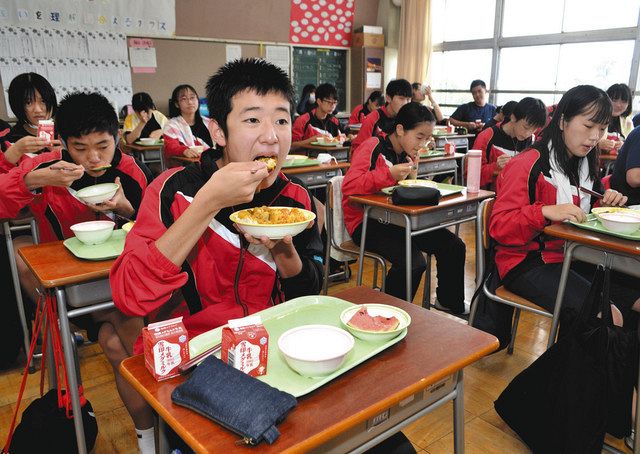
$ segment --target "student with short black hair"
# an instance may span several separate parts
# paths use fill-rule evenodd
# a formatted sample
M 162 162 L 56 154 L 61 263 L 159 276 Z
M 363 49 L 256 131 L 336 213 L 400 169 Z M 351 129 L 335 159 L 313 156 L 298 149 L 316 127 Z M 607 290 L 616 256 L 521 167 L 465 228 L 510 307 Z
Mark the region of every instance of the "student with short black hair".
M 473 81 L 470 86 L 470 91 L 473 97 L 473 101 L 459 106 L 449 118 L 451 124 L 458 127 L 465 127 L 471 133 L 476 133 L 481 131 L 485 124 L 489 122 L 495 115 L 496 107 L 492 104 L 487 103 L 486 99 L 487 93 L 486 85 L 484 81 L 478 79 Z
M 51 141 L 37 137 L 38 126 L 39 120 L 50 120 L 54 117 L 57 106 L 57 101 L 54 89 L 46 78 L 36 73 L 24 73 L 17 76 L 11 81 L 8 91 L 8 98 L 10 107 L 17 119 L 17 123 L 11 129 L 2 139 L 2 149 L 5 153 L 0 155 L 0 174 L 9 171 L 28 153 L 35 153 L 51 150 L 61 145 L 57 138 Z
M 601 151 L 608 152 L 614 149 L 619 150 L 627 137 L 634 127 L 631 119 L 632 105 L 632 94 L 630 88 L 625 84 L 622 83 L 618 84 L 614 84 L 607 89 L 607 94 L 611 100 L 612 106 L 612 117 L 606 132 L 598 145 Z M 618 140 L 609 139 L 609 134 L 614 134 L 618 136 Z
M 482 151 L 481 178 L 480 183 L 482 187 L 494 187 L 496 177 L 511 158 L 531 146 L 534 140 L 534 132 L 545 125 L 547 115 L 546 108 L 543 102 L 537 98 L 525 97 L 515 105 L 511 113 L 504 121 L 481 132 L 475 140 L 474 148 Z
M 364 120 L 360 130 L 356 138 L 352 140 L 351 149 L 355 151 L 366 139 L 382 134 L 383 136 L 394 127 L 394 119 L 401 107 L 410 102 L 411 102 L 412 92 L 411 84 L 406 79 L 396 79 L 388 82 L 385 92 L 385 105 L 370 113 Z
M 496 112 L 493 118 L 487 123 L 485 125 L 483 130 L 491 127 L 495 125 L 498 125 L 503 122 L 505 118 L 509 118 L 513 109 L 517 105 L 517 101 L 509 101 L 501 106 L 496 106 Z
M 222 325 L 229 320 L 249 315 L 291 298 L 318 293 L 322 280 L 322 244 L 317 227 L 312 226 L 295 237 L 287 236 L 280 240 L 271 240 L 266 237 L 257 238 L 237 230 L 228 216 L 235 211 L 262 206 L 289 206 L 315 211 L 310 192 L 297 180 L 288 178 L 280 171 L 291 145 L 291 118 L 294 105 L 292 86 L 286 73 L 276 66 L 261 59 L 240 59 L 226 64 L 208 80 L 207 98 L 211 120 L 209 130 L 218 147 L 206 150 L 197 165 L 171 169 L 160 175 L 147 189 L 135 227 L 128 234 L 124 251 L 111 269 L 111 285 L 114 302 L 124 313 L 136 316 L 160 316 L 165 319 L 181 315 L 191 337 Z M 147 407 L 140 407 L 130 412 L 141 436 L 153 438 L 151 410 Z M 269 156 L 277 161 L 275 169 L 269 171 L 265 163 L 255 160 Z M 122 398 L 138 402 L 130 392 Z M 136 344 L 136 351 L 141 353 L 141 344 Z
M 410 103 L 403 106 L 394 119 L 395 127 L 384 137 L 378 136 L 367 139 L 355 152 L 343 182 L 342 190 L 343 196 L 342 203 L 346 228 L 356 244 L 360 244 L 364 211 L 362 207 L 349 203 L 349 196 L 373 194 L 406 178 L 416 178 L 419 151 L 431 136 L 435 122 L 434 116 L 426 106 L 416 103 Z M 412 237 L 411 248 L 412 300 L 415 295 L 426 266 L 423 252 L 434 254 L 437 260 L 438 280 L 436 308 L 458 314 L 469 313 L 464 301 L 464 269 L 466 248 L 463 241 L 446 228 Z M 400 227 L 371 221 L 367 225 L 366 250 L 380 254 L 393 264 L 386 277 L 386 292 L 401 299 L 406 299 L 406 286 L 405 231 Z
M 359 124 L 361 125 L 365 117 L 370 113 L 374 111 L 384 104 L 384 98 L 381 91 L 376 90 L 371 93 L 365 102 L 357 106 L 352 110 L 348 123 L 350 125 Z
M 208 129 L 209 118 L 201 116 L 199 109 L 199 98 L 195 88 L 187 84 L 183 84 L 178 86 L 173 90 L 170 103 L 176 115 L 168 121 L 163 130 L 164 145 L 163 150 L 166 156 L 183 156 L 197 158 L 202 154 L 191 147 L 200 146 L 205 150 L 213 146 L 213 141 Z
M 344 130 L 340 124 L 338 119 L 332 114 L 338 102 L 338 97 L 336 88 L 330 84 L 326 83 L 318 86 L 315 91 L 317 107 L 313 108 L 311 111 L 301 115 L 294 121 L 292 132 L 292 148 L 302 147 L 309 144 L 314 141 L 319 137 L 338 137 L 344 135 Z
M 168 120 L 160 111 L 156 110 L 156 106 L 149 94 L 144 92 L 139 92 L 132 95 L 132 106 L 134 113 L 128 115 L 125 119 L 123 128 L 125 141 L 130 144 L 142 138 L 154 138 L 159 139 L 162 135 L 162 131 Z

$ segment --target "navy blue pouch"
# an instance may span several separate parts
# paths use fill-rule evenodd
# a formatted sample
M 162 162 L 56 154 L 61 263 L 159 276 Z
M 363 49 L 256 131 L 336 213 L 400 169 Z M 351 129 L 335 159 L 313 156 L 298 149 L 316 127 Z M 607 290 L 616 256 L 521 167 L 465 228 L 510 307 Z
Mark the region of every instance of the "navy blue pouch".
M 184 383 L 175 388 L 172 394 L 172 402 L 193 410 L 213 420 L 224 427 L 242 436 L 245 444 L 256 445 L 262 441 L 272 444 L 280 434 L 276 427 L 297 404 L 295 397 L 270 386 L 224 363 L 217 358 L 210 356 L 204 360 Z

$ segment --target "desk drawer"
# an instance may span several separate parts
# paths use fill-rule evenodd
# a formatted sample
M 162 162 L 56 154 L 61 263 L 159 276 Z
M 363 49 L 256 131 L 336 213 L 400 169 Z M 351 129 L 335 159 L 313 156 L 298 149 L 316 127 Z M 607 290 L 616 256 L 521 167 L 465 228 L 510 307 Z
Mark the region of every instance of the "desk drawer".
M 450 171 L 454 172 L 457 168 L 456 160 L 452 159 L 450 160 L 443 161 L 425 162 L 419 163 L 419 167 L 418 172 L 419 175 L 424 175 L 432 173 Z
M 333 170 L 324 171 L 320 172 L 313 172 L 295 175 L 298 178 L 309 188 L 313 187 L 317 188 L 318 187 L 325 186 L 328 181 L 335 176 L 341 175 L 341 172 L 338 168 Z
M 88 282 L 80 284 L 66 286 L 65 291 L 68 305 L 74 307 L 82 307 L 113 300 L 112 299 L 110 285 L 108 279 L 103 279 L 101 280 Z
M 395 405 L 389 408 L 367 421 L 358 424 L 344 433 L 311 452 L 315 454 L 335 454 L 349 452 L 353 450 L 387 430 L 401 423 L 415 414 L 451 393 L 455 389 L 457 374 L 453 374 L 431 385 L 424 390 L 412 395 Z
M 436 137 L 436 148 L 444 148 L 445 143 L 451 143 L 455 144 L 456 148 L 459 149 L 461 148 L 468 149 L 469 143 L 468 138 L 462 138 L 450 137 L 446 138 L 442 137 Z

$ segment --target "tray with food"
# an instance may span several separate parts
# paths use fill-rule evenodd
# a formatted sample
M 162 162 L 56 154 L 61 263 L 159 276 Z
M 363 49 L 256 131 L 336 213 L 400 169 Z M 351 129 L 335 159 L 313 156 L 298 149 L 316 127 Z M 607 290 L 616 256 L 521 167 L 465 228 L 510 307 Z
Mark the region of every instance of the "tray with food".
M 579 223 L 571 221 L 571 224 L 583 229 L 602 233 L 630 240 L 640 241 L 640 211 L 634 209 L 617 207 L 598 207 L 592 209 L 585 222 Z
M 318 388 L 402 340 L 406 336 L 411 320 L 407 313 L 392 306 L 375 304 L 357 305 L 338 298 L 318 295 L 297 298 L 259 312 L 261 319 L 269 335 L 267 373 L 256 378 L 268 384 L 297 397 L 302 396 Z M 325 375 L 311 376 L 304 376 L 306 369 L 301 369 L 303 373 L 296 372 L 293 367 L 300 367 L 299 363 L 289 363 L 280 346 L 293 356 L 313 363 L 313 355 L 322 361 L 348 350 L 338 368 L 332 372 L 320 371 Z M 190 356 L 193 357 L 214 347 L 221 342 L 223 326 L 194 337 L 189 344 Z M 314 342 L 312 337 L 315 333 L 332 338 L 331 342 Z M 359 314 L 354 327 L 349 324 L 355 314 Z M 360 313 L 363 307 L 367 309 L 369 318 Z M 377 332 L 379 326 L 386 330 Z M 353 345 L 350 339 L 353 334 Z

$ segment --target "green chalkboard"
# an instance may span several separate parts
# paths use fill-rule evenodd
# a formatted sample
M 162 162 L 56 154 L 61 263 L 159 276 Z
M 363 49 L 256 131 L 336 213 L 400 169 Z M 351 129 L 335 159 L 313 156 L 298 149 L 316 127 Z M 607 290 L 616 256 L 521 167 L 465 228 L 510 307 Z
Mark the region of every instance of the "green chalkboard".
M 346 78 L 347 74 L 346 61 L 346 51 L 340 50 L 293 47 L 293 81 L 296 94 L 299 98 L 303 88 L 307 84 L 311 84 L 318 85 L 324 83 L 330 83 L 336 87 L 339 100 L 338 109 L 342 111 L 346 110 Z

